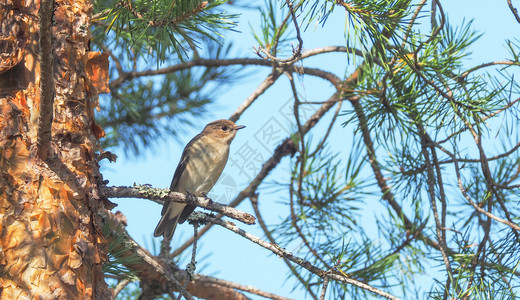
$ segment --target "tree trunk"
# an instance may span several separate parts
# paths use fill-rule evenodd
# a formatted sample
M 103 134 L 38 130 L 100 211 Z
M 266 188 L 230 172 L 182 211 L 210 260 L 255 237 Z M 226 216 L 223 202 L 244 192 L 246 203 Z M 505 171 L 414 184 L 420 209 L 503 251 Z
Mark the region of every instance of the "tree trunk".
M 95 226 L 97 211 L 103 208 L 97 197 L 98 183 L 101 179 L 95 157 L 95 149 L 102 131 L 94 122 L 93 108 L 97 105 L 97 93 L 106 91 L 104 73 L 108 67 L 107 56 L 88 51 L 89 29 L 92 6 L 89 1 L 65 0 L 56 0 L 53 7 L 50 2 L 50 13 L 43 17 L 52 17 L 52 47 L 46 55 L 52 55 L 54 62 L 48 69 L 43 70 L 40 61 L 39 0 L 3 0 L 0 5 L 0 221 L 0 299 L 85 299 L 90 298 L 107 299 L 112 296 L 104 280 L 101 267 L 105 257 L 101 243 L 103 239 Z M 43 120 L 50 120 L 52 124 L 52 135 L 47 158 L 43 157 L 37 149 L 38 125 Z M 41 75 L 54 79 L 50 91 L 54 98 L 52 109 L 40 112 L 42 95 L 40 88 Z

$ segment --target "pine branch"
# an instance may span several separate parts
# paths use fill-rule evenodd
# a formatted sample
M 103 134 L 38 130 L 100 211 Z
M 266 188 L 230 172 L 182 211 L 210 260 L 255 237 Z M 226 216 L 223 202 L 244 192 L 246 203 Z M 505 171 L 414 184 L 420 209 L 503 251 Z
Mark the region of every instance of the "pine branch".
M 109 212 L 98 214 L 96 226 L 110 228 L 110 232 L 106 233 L 105 236 L 108 240 L 117 239 L 122 239 L 124 251 L 119 256 L 136 256 L 141 260 L 137 263 L 132 263 L 124 262 L 126 267 L 138 275 L 140 281 L 146 285 L 148 283 L 154 287 L 154 292 L 158 294 L 167 293 L 173 290 L 179 291 L 188 299 L 193 299 L 193 296 L 204 299 L 211 300 L 225 299 L 234 300 L 243 300 L 249 298 L 234 289 L 237 289 L 273 299 L 285 300 L 285 298 L 247 286 L 196 273 L 193 280 L 188 283 L 187 290 L 183 287 L 182 283 L 188 275 L 186 271 L 179 269 L 171 260 L 167 261 L 152 255 L 131 238 L 115 215 Z M 104 226 L 109 223 L 111 226 Z
M 258 206 L 258 195 L 256 193 L 249 197 L 257 218 L 260 226 L 265 235 L 269 241 L 273 244 L 277 244 L 277 243 L 272 234 L 271 231 L 269 231 L 265 222 L 263 219 Z M 318 300 L 318 298 L 312 290 L 309 285 L 307 285 L 303 277 L 298 272 L 296 269 L 287 258 L 283 258 L 284 262 L 290 270 L 292 274 L 296 277 L 301 284 L 305 286 L 306 290 L 313 299 Z
M 371 292 L 388 299 L 399 299 L 399 298 L 378 289 L 367 284 L 353 279 L 323 270 L 313 265 L 308 261 L 296 256 L 290 252 L 277 245 L 265 241 L 239 228 L 235 225 L 229 222 L 207 215 L 204 216 L 208 221 L 221 226 L 255 243 L 279 256 L 287 259 L 297 264 L 306 269 L 310 272 L 322 278 L 329 278 L 329 279 L 342 282 L 347 283 Z
M 371 167 L 383 197 L 390 205 L 397 215 L 402 219 L 406 229 L 411 231 L 415 228 L 415 224 L 406 216 L 402 208 L 398 203 L 391 189 L 383 175 L 375 150 L 368 126 L 367 120 L 360 103 L 358 102 L 351 102 L 354 107 L 359 123 L 360 128 L 368 155 Z M 438 250 L 442 248 L 438 243 L 421 233 L 418 238 L 423 241 L 428 245 Z M 453 254 L 454 252 L 450 250 L 449 253 Z
M 137 185 L 133 187 L 118 186 L 120 187 L 100 187 L 101 196 L 102 195 L 108 198 L 139 198 L 148 199 L 160 204 L 162 204 L 166 201 L 171 201 L 181 203 L 185 203 L 198 206 L 224 215 L 249 225 L 255 224 L 255 217 L 249 214 L 236 209 L 232 207 L 214 202 L 209 198 L 205 197 L 190 197 L 182 193 L 172 192 L 168 189 L 155 188 L 145 185 Z
M 187 19 L 203 11 L 206 6 L 208 5 L 208 1 L 202 1 L 190 12 L 182 12 L 180 16 L 172 19 L 168 19 L 168 18 L 160 20 L 149 20 L 147 24 L 151 27 L 157 27 L 174 26 L 185 21 Z M 140 20 L 146 20 L 146 18 L 131 5 L 130 1 L 121 0 L 119 3 L 120 6 L 130 11 L 134 17 Z
M 125 82 L 135 78 L 167 74 L 199 66 L 210 67 L 219 67 L 237 65 L 254 65 L 272 67 L 272 62 L 268 60 L 252 58 L 217 59 L 207 59 L 199 58 L 190 61 L 159 69 L 124 72 L 117 78 L 111 81 L 109 85 L 111 91 L 113 91 L 117 89 Z M 339 78 L 333 74 L 319 69 L 307 67 L 300 67 L 292 65 L 284 66 L 287 71 L 301 73 L 319 77 L 332 82 L 336 87 L 342 82 Z M 334 48 L 328 49 L 323 49 L 322 52 L 331 52 L 343 50 L 347 51 L 347 48 Z M 301 56 L 308 57 L 321 53 L 318 50 L 314 50 L 307 54 L 304 52 Z
M 118 257 L 136 257 L 139 263 L 123 260 L 122 263 L 130 270 L 134 271 L 139 277 L 143 281 L 149 280 L 150 282 L 161 283 L 170 288 L 174 288 L 182 293 L 185 298 L 189 300 L 194 300 L 193 296 L 184 288 L 170 268 L 165 267 L 165 263 L 159 260 L 142 247 L 130 237 L 115 215 L 107 211 L 103 213 L 99 213 L 96 219 L 98 228 L 108 228 L 109 231 L 104 233 L 105 237 L 108 241 L 115 240 L 121 241 L 121 245 L 118 249 Z
M 302 53 L 303 41 L 301 37 L 300 30 L 295 14 L 295 10 L 299 7 L 294 7 L 290 0 L 286 0 L 286 3 L 289 8 L 289 13 L 280 26 L 281 29 L 287 21 L 289 14 L 292 18 L 293 22 L 296 32 L 296 37 L 298 41 L 298 45 L 296 49 L 293 49 L 293 55 L 289 58 L 285 59 L 281 59 L 275 56 L 271 55 L 268 49 L 262 47 L 256 48 L 257 55 L 263 59 L 268 59 L 273 62 L 283 65 L 287 64 L 289 65 L 301 59 Z M 272 47 L 275 52 L 276 50 L 281 31 L 279 29 L 278 34 L 274 39 L 276 44 Z M 261 55 L 260 52 L 262 52 L 265 56 Z

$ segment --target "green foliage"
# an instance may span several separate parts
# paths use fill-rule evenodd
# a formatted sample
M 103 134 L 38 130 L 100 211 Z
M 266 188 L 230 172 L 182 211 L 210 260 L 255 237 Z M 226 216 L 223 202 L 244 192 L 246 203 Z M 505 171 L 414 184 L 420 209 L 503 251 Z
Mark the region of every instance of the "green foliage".
M 100 103 L 101 109 L 97 116 L 97 121 L 105 130 L 108 136 L 101 141 L 104 148 L 124 146 L 120 148 L 128 154 L 139 154 L 144 150 L 158 144 L 167 136 L 176 136 L 191 125 L 193 119 L 207 112 L 206 107 L 220 94 L 221 86 L 211 84 L 222 82 L 232 82 L 232 77 L 241 74 L 232 68 L 202 68 L 189 68 L 176 72 L 138 77 L 132 80 L 127 80 L 112 90 L 110 95 L 102 97 Z M 206 49 L 212 58 L 217 59 L 226 54 L 230 48 L 216 48 L 209 40 Z M 112 66 L 110 74 L 119 74 Z
M 285 18 L 289 11 L 283 7 L 285 6 L 279 7 L 275 0 L 266 1 L 266 2 L 266 6 L 260 9 L 261 17 L 261 24 L 260 28 L 261 32 L 257 33 L 255 28 L 250 28 L 254 36 L 260 46 L 268 50 L 272 55 L 276 55 L 279 50 L 277 45 L 286 45 L 290 41 L 294 39 L 286 35 L 290 34 L 289 26 L 290 22 L 284 21 L 280 18 Z
M 232 68 L 180 68 L 179 72 L 163 71 L 170 67 L 182 64 L 185 59 L 198 57 L 200 49 L 204 51 L 207 59 L 219 59 L 228 54 L 231 45 L 222 46 L 219 31 L 233 27 L 232 16 L 220 11 L 220 7 L 225 1 L 152 1 L 129 2 L 95 1 L 94 6 L 97 18 L 94 22 L 92 46 L 96 49 L 110 52 L 113 63 L 110 64 L 111 94 L 100 98 L 100 112 L 96 115 L 97 121 L 105 130 L 107 137 L 101 141 L 103 149 L 118 148 L 131 155 L 138 155 L 144 150 L 153 147 L 169 136 L 175 137 L 189 126 L 195 118 L 207 112 L 207 107 L 219 94 L 219 86 L 212 83 L 232 82 L 232 76 L 238 76 L 238 72 Z
M 190 44 L 204 36 L 217 40 L 221 37 L 220 30 L 233 28 L 235 25 L 232 19 L 237 17 L 218 10 L 227 0 L 204 1 L 198 0 L 188 0 L 172 1 L 158 0 L 116 1 L 100 0 L 94 2 L 95 11 L 100 13 L 96 21 L 104 23 L 104 34 L 113 31 L 118 37 L 116 43 L 121 49 L 128 51 L 127 55 L 133 55 L 137 56 L 150 55 L 163 62 L 173 53 L 181 59 L 187 55 Z
M 520 95 L 520 88 L 509 71 L 510 65 L 501 68 L 499 73 L 468 68 L 467 63 L 474 44 L 481 36 L 470 21 L 454 27 L 444 15 L 428 32 L 410 19 L 415 9 L 422 8 L 405 1 L 302 1 L 293 4 L 300 14 L 299 24 L 318 22 L 324 26 L 328 16 L 340 7 L 347 12 L 346 45 L 360 47 L 364 60 L 358 67 L 361 77 L 348 88 L 363 91 L 358 109 L 345 110 L 345 126 L 354 125 L 359 142 L 365 136 L 364 129 L 373 140 L 377 159 L 392 194 L 411 220 L 412 228 L 391 209 L 377 217 L 377 239 L 366 233 L 370 226 L 357 220 L 364 203 L 373 199 L 369 182 L 356 177 L 368 168 L 353 161 L 354 156 L 365 162 L 370 160 L 355 147 L 350 157 L 341 159 L 349 165 L 351 181 L 338 177 L 338 156 L 322 150 L 310 155 L 311 142 L 298 152 L 300 157 L 293 160 L 288 203 L 290 215 L 271 231 L 282 245 L 298 249 L 297 253 L 323 269 L 343 274 L 381 288 L 401 288 L 403 293 L 443 298 L 445 293 L 458 300 L 467 294 L 473 298 L 514 298 L 519 279 L 513 274 L 518 266 L 518 233 L 495 222 L 491 234 L 482 228 L 488 219 L 477 212 L 463 195 L 453 168 L 453 155 L 457 156 L 462 188 L 473 201 L 506 219 L 519 220 L 518 188 L 489 187 L 495 183 L 509 186 L 518 181 L 518 132 L 517 128 L 518 108 L 510 103 Z M 444 266 L 442 255 L 425 247 L 427 235 L 438 241 L 434 214 L 445 214 L 444 218 L 447 250 L 453 272 L 441 271 L 442 275 L 434 278 L 438 284 L 429 291 L 411 288 L 420 274 L 424 274 L 431 265 Z M 508 154 L 488 156 L 493 183 L 482 173 L 483 165 L 473 135 L 480 135 L 481 139 L 507 141 L 499 153 Z M 277 32 L 273 9 L 268 9 L 264 16 L 263 36 L 256 35 L 261 46 L 272 44 Z M 329 284 L 332 299 L 364 297 L 364 290 L 333 282 Z M 302 289 L 318 291 L 323 280 L 310 275 L 298 277 Z M 518 63 L 518 45 L 514 42 L 508 42 L 512 62 Z M 500 112 L 505 117 L 499 124 L 490 124 L 489 119 Z M 485 152 L 496 153 L 488 144 L 483 144 Z M 437 212 L 432 211 L 432 201 L 437 203 Z M 360 120 L 366 117 L 366 129 Z M 286 27 L 279 27 L 280 32 L 287 32 Z M 475 132 L 468 130 L 470 124 Z
M 115 299 L 118 300 L 131 300 L 138 299 L 141 294 L 141 290 L 137 283 L 134 282 L 129 284 L 123 289 L 121 290 Z M 175 299 L 166 294 L 164 295 L 157 296 L 153 299 L 164 300 L 173 300 Z M 112 286 L 113 289 L 116 286 Z
M 520 134 L 518 128 L 520 86 L 513 76 L 520 62 L 519 41 L 507 41 L 510 59 L 492 72 L 487 68 L 493 64 L 468 67 L 474 46 L 481 36 L 471 21 L 453 25 L 437 2 L 435 15 L 425 4 L 404 0 L 292 1 L 297 23 L 302 32 L 313 24 L 324 26 L 332 13 L 345 13 L 345 46 L 359 51 L 349 51 L 346 60 L 354 58 L 355 79 L 337 89 L 347 98 L 358 96 L 337 117 L 345 125 L 344 132 L 354 132 L 354 142 L 347 156 L 342 150 L 329 149 L 326 142 L 316 144 L 306 136 L 304 145 L 293 135 L 297 154 L 291 159 L 288 181 L 279 185 L 285 193 L 286 212 L 269 233 L 280 246 L 295 249 L 295 253 L 325 271 L 365 282 L 373 286 L 417 298 L 511 299 L 518 293 L 520 234 L 505 223 L 518 224 L 520 218 L 519 195 Z M 125 146 L 126 150 L 135 153 L 168 135 L 174 136 L 195 117 L 207 112 L 219 90 L 215 83 L 230 82 L 237 74 L 236 69 L 182 67 L 184 60 L 198 60 L 198 46 L 208 50 L 208 57 L 215 60 L 229 55 L 228 48 L 219 48 L 214 41 L 222 28 L 229 28 L 229 17 L 212 11 L 223 1 L 214 1 L 202 10 L 198 1 L 163 2 L 143 1 L 114 3 L 98 1 L 95 6 L 105 23 L 94 30 L 94 47 L 110 47 L 113 57 L 124 57 L 122 67 L 111 66 L 111 77 L 115 78 L 110 99 L 102 99 L 98 122 L 106 129 L 108 136 L 104 146 Z M 251 28 L 258 45 L 275 57 L 289 49 L 297 34 L 286 1 L 266 0 L 260 11 L 261 28 Z M 315 294 L 323 285 L 323 279 L 294 265 L 289 276 L 296 276 L 300 288 Z M 367 297 L 366 291 L 349 284 L 330 282 L 328 296 L 332 299 Z M 147 61 L 156 61 L 156 69 L 164 70 L 175 65 L 176 72 L 153 72 Z M 422 287 L 415 281 L 422 276 L 428 277 L 429 285 Z M 499 223 L 478 211 L 475 206 L 501 219 Z M 418 22 L 431 17 L 431 28 Z M 327 73 L 328 64 L 312 70 Z M 151 75 L 136 76 L 144 67 Z M 277 65 L 282 70 L 292 72 L 288 65 Z M 104 37 L 116 37 L 113 41 L 105 43 Z M 177 56 L 165 59 L 173 51 Z
M 107 219 L 104 224 L 102 231 L 104 236 L 109 237 L 108 242 L 108 261 L 103 264 L 103 272 L 114 275 L 118 277 L 131 280 L 135 280 L 138 278 L 136 274 L 127 267 L 128 265 L 142 263 L 141 260 L 133 250 L 135 246 L 127 242 L 127 233 L 119 225 L 115 225 Z M 132 253 L 131 256 L 127 254 Z

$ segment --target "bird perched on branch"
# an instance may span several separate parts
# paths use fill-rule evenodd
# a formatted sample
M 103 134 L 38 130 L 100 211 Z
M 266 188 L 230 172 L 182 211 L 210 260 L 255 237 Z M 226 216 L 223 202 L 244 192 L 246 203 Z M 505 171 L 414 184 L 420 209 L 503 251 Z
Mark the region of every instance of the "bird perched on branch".
M 187 145 L 184 150 L 174 175 L 170 188 L 171 191 L 194 195 L 195 196 L 206 196 L 219 178 L 227 162 L 229 153 L 229 148 L 238 130 L 246 126 L 236 125 L 233 121 L 223 119 L 214 121 L 206 125 L 203 131 L 192 139 Z M 161 214 L 162 216 L 154 232 L 155 237 L 162 236 L 166 239 L 171 240 L 178 223 L 183 223 L 194 210 L 196 206 L 168 201 L 164 203 Z

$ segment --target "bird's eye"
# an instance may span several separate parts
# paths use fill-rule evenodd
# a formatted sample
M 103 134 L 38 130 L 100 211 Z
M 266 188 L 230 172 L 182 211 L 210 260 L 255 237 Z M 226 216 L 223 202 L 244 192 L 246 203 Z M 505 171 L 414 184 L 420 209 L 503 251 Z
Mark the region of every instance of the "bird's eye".
M 228 129 L 228 127 L 227 126 L 223 126 L 220 128 L 224 131 L 227 131 Z

